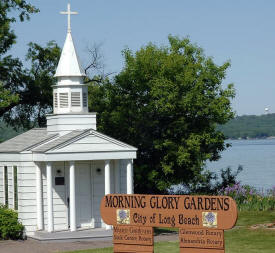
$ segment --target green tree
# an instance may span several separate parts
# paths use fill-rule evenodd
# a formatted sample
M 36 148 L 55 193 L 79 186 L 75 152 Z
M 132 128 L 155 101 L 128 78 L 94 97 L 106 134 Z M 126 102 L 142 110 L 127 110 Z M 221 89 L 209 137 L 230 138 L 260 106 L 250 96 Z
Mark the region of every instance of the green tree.
M 106 82 L 100 85 L 94 84 L 90 86 L 90 108 L 98 112 L 99 130 L 103 132 L 137 147 L 139 152 L 135 161 L 135 192 L 142 193 L 164 193 L 171 185 L 183 183 L 197 182 L 202 179 L 202 170 L 206 160 L 217 160 L 221 151 L 226 149 L 225 136 L 215 128 L 217 124 L 224 124 L 234 116 L 231 107 L 231 101 L 235 93 L 232 83 L 223 89 L 222 82 L 225 77 L 229 62 L 219 66 L 214 63 L 212 58 L 205 56 L 202 49 L 191 43 L 188 38 L 181 39 L 177 37 L 169 36 L 169 47 L 159 47 L 151 43 L 134 53 L 127 48 L 123 53 L 125 60 L 125 65 L 122 71 L 114 78 L 113 82 Z
M 0 108 L 4 107 L 8 107 L 9 105 L 13 103 L 17 103 L 18 99 L 18 95 L 12 95 L 10 91 L 5 89 L 4 88 L 2 83 L 0 83 Z
M 21 128 L 29 129 L 37 126 L 42 127 L 46 126 L 46 114 L 52 112 L 52 86 L 56 84 L 56 80 L 54 77 L 61 51 L 56 42 L 50 40 L 45 47 L 43 47 L 35 43 L 29 43 L 29 48 L 25 59 L 31 62 L 31 68 L 24 71 L 24 78 L 22 78 L 22 89 L 19 91 L 20 97 L 18 104 L 4 114 L 4 118 L 6 122 L 13 126 Z
M 22 90 L 22 83 L 24 80 L 24 72 L 22 68 L 22 64 L 18 58 L 14 58 L 10 55 L 8 55 L 8 52 L 15 43 L 16 41 L 16 36 L 14 32 L 11 28 L 11 24 L 17 21 L 16 15 L 11 16 L 11 11 L 13 14 L 17 13 L 20 21 L 28 20 L 30 18 L 30 14 L 38 12 L 36 8 L 24 0 L 1 0 L 0 3 L 0 81 L 1 85 L 0 92 L 0 97 L 1 101 L 0 108 L 0 117 L 7 111 L 14 107 L 19 101 L 19 91 Z

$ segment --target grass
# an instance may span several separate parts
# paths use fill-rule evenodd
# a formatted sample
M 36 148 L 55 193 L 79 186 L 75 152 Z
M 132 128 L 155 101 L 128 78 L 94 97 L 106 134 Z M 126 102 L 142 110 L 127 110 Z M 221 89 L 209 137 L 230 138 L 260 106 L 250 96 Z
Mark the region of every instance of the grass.
M 275 211 L 241 211 L 243 212 L 239 212 L 238 220 L 236 225 L 239 226 L 250 226 L 255 224 L 268 223 L 275 222 Z
M 274 253 L 275 251 L 274 247 L 275 239 L 275 231 L 260 230 L 252 230 L 245 228 L 241 228 L 239 229 L 235 229 L 230 231 L 226 231 L 225 236 L 225 241 L 226 253 L 241 253 L 245 252 L 250 253 Z
M 270 223 L 275 222 L 275 211 L 242 211 L 239 215 L 238 221 L 235 228 L 231 230 L 225 232 L 225 243 L 226 253 L 275 253 L 275 231 L 269 230 L 258 229 L 254 230 L 250 229 L 250 226 L 255 224 Z M 159 242 L 155 243 L 155 247 L 154 249 L 156 253 L 179 253 L 179 242 Z M 106 248 L 102 249 L 97 249 L 77 251 L 69 252 L 72 253 L 112 253 L 114 249 L 110 248 Z M 174 232 L 176 229 L 156 229 L 155 234 L 158 234 L 162 232 Z

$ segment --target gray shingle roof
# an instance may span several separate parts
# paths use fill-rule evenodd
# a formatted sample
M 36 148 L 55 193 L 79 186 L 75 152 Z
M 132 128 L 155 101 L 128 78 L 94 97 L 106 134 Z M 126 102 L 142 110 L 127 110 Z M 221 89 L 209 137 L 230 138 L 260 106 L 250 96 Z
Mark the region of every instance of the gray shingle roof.
M 54 140 L 36 148 L 32 149 L 33 152 L 45 152 L 58 146 L 76 137 L 81 135 L 87 131 L 90 131 L 90 129 L 86 129 L 84 130 L 75 130 Z
M 47 129 L 45 128 L 34 128 L 24 133 L 10 139 L 0 144 L 0 153 L 12 153 L 16 152 L 17 153 L 28 149 L 34 146 L 47 141 L 58 135 L 56 134 L 47 134 Z

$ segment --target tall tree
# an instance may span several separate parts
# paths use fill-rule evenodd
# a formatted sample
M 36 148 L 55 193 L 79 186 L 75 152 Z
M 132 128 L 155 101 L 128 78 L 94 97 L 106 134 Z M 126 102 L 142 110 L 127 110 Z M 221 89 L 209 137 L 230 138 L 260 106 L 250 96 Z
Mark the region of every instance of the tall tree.
M 52 112 L 52 86 L 56 84 L 56 80 L 54 77 L 61 51 L 56 42 L 50 40 L 45 47 L 43 47 L 35 43 L 29 43 L 29 48 L 25 59 L 30 62 L 31 68 L 24 71 L 24 77 L 22 78 L 21 89 L 19 92 L 19 99 L 18 104 L 14 106 L 3 115 L 6 122 L 15 127 L 29 129 L 35 127 L 35 126 L 42 127 L 46 126 L 46 114 Z
M 181 39 L 177 37 L 169 36 L 169 47 L 158 47 L 154 44 L 150 44 L 138 50 L 135 54 L 128 49 L 124 51 L 125 65 L 122 71 L 115 77 L 113 82 L 106 82 L 102 85 L 94 85 L 90 87 L 90 108 L 98 112 L 99 120 L 99 130 L 114 137 L 138 147 L 138 155 L 135 164 L 135 192 L 142 193 L 164 193 L 171 185 L 183 183 L 197 182 L 201 179 L 203 166 L 206 160 L 217 160 L 221 151 L 226 148 L 224 135 L 216 129 L 216 124 L 224 124 L 234 116 L 231 107 L 231 100 L 234 96 L 234 89 L 232 83 L 223 89 L 222 82 L 225 77 L 229 62 L 219 66 L 214 63 L 212 58 L 205 56 L 202 49 L 191 43 L 187 38 Z
M 22 67 L 22 64 L 18 58 L 14 58 L 10 55 L 8 55 L 8 51 L 16 41 L 16 36 L 14 32 L 11 28 L 11 24 L 15 22 L 19 19 L 21 22 L 25 20 L 30 18 L 30 14 L 38 12 L 38 9 L 24 0 L 1 0 L 0 3 L 0 81 L 1 85 L 0 94 L 1 99 L 0 112 L 0 116 L 1 116 L 19 102 L 19 93 L 22 89 L 22 83 L 24 80 L 24 71 Z M 18 15 L 18 19 L 16 18 L 15 13 Z M 11 12 L 13 12 L 13 16 L 11 16 Z

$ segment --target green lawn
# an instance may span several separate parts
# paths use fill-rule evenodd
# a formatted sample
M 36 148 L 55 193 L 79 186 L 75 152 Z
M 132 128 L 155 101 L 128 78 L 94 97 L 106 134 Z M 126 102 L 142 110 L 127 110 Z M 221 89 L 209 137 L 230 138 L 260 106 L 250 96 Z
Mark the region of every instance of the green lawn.
M 226 253 L 275 253 L 275 229 L 274 231 L 258 229 L 256 230 L 251 230 L 250 226 L 254 224 L 268 223 L 275 222 L 275 212 L 263 211 L 265 212 L 252 212 L 246 211 L 240 213 L 238 219 L 237 226 L 233 229 L 225 232 L 225 241 Z M 173 253 L 179 252 L 179 242 L 160 242 L 155 244 L 155 253 L 164 253 L 166 252 Z M 113 252 L 111 248 L 106 248 L 102 249 L 98 249 L 79 251 L 75 251 L 70 253 L 109 253 Z M 157 234 L 161 233 L 161 229 L 157 229 Z

